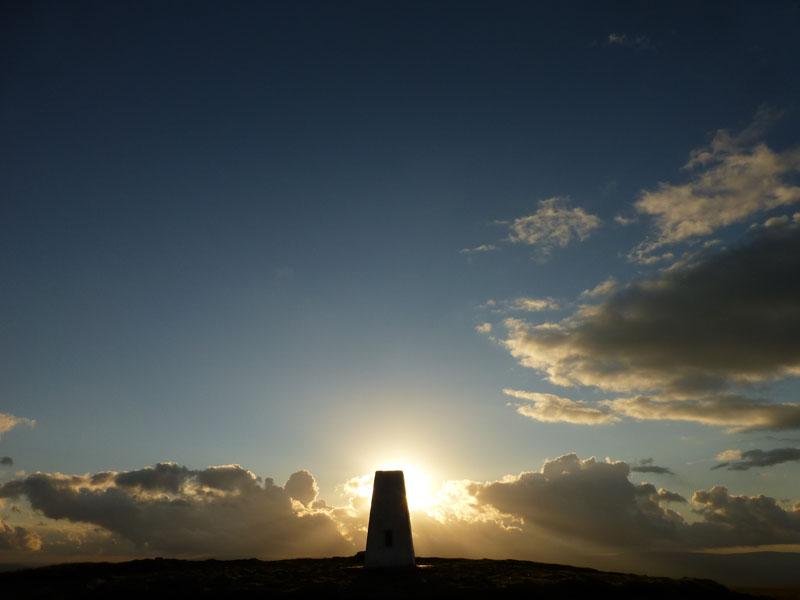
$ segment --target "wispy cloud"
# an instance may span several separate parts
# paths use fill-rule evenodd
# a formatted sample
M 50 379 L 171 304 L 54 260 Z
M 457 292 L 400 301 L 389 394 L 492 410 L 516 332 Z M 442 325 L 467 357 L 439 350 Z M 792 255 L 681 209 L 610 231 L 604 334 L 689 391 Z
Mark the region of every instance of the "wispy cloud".
M 464 248 L 458 251 L 463 254 L 473 254 L 493 251 L 498 250 L 497 246 L 493 244 L 482 244 L 473 248 Z
M 605 296 L 615 290 L 618 285 L 618 281 L 613 277 L 610 277 L 591 289 L 584 290 L 580 296 L 591 297 Z
M 547 298 L 541 299 L 526 297 L 519 297 L 510 301 L 508 305 L 511 310 L 533 312 L 537 312 L 547 310 L 553 310 L 558 309 L 558 303 L 552 298 Z
M 631 471 L 640 473 L 663 474 L 673 475 L 673 471 L 666 467 L 659 466 L 654 464 L 654 458 L 646 458 L 648 459 L 643 459 L 633 466 L 631 466 Z M 682 497 L 681 501 L 685 501 Z
M 637 222 L 638 219 L 635 217 L 629 217 L 619 214 L 614 217 L 614 221 L 618 224 L 624 227 L 628 226 Z
M 13 415 L 9 414 L 0 413 L 0 436 L 18 425 L 24 424 L 33 427 L 37 422 L 34 420 L 22 417 L 17 417 Z
M 521 415 L 543 422 L 560 422 L 585 425 L 595 425 L 612 423 L 621 420 L 606 408 L 591 405 L 585 402 L 575 401 L 552 394 L 528 392 L 519 390 L 505 389 L 503 391 L 506 395 L 530 402 L 518 405 L 517 410 Z
M 638 49 L 646 49 L 651 47 L 651 43 L 649 37 L 644 34 L 630 34 L 613 32 L 608 35 L 606 42 L 608 46 L 626 46 Z
M 554 197 L 539 202 L 539 207 L 535 213 L 515 219 L 509 226 L 509 240 L 513 243 L 521 243 L 534 246 L 544 255 L 548 255 L 554 248 L 566 246 L 576 239 L 585 240 L 592 230 L 600 226 L 601 222 L 597 216 L 588 213 L 580 207 L 570 208 L 568 198 Z
M 745 451 L 730 450 L 717 456 L 718 460 L 726 461 L 712 467 L 712 469 L 717 469 L 724 468 L 728 470 L 743 471 L 758 467 L 766 467 L 788 462 L 793 462 L 800 461 L 800 448 L 788 447 L 769 450 L 754 449 Z
M 634 206 L 639 213 L 653 218 L 657 229 L 655 236 L 645 241 L 634 249 L 629 256 L 631 260 L 648 263 L 654 259 L 653 252 L 662 246 L 713 233 L 718 228 L 742 221 L 754 213 L 787 205 L 800 201 L 800 186 L 791 184 L 790 175 L 800 170 L 800 148 L 776 153 L 760 140 L 766 130 L 780 115 L 763 107 L 748 127 L 735 135 L 725 130 L 718 131 L 709 145 L 693 150 L 684 169 L 693 172 L 690 182 L 683 184 L 660 183 L 655 190 L 645 190 Z

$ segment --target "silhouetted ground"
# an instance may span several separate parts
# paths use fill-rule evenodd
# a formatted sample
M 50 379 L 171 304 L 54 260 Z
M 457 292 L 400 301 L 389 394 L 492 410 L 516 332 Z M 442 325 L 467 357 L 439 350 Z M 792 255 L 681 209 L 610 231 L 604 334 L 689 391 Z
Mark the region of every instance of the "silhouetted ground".
M 85 598 L 234 597 L 285 598 L 316 597 L 322 600 L 333 598 L 467 598 L 530 598 L 534 599 L 611 597 L 617 599 L 741 599 L 753 597 L 734 592 L 711 580 L 693 579 L 673 579 L 597 571 L 592 569 L 521 561 L 418 558 L 417 568 L 398 570 L 375 570 L 362 568 L 357 557 L 356 558 L 300 559 L 267 562 L 258 560 L 196 561 L 169 559 L 150 559 L 119 563 L 87 563 L 65 564 L 0 574 L 0 597 L 5 598 Z

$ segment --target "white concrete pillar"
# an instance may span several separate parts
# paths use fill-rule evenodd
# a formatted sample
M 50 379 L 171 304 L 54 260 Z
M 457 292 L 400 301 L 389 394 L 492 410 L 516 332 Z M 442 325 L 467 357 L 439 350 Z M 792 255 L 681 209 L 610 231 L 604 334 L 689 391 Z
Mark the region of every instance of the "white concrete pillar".
M 372 502 L 370 512 L 365 559 L 365 567 L 406 567 L 416 565 L 412 539 L 409 513 L 406 496 L 403 471 L 376 471 L 374 479 Z

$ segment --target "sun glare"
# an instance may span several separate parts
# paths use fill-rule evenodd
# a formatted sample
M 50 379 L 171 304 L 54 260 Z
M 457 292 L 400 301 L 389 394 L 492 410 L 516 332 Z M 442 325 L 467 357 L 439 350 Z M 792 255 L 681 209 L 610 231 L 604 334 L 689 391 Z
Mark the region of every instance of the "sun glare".
M 407 463 L 384 463 L 374 470 L 403 470 L 409 510 L 426 510 L 435 502 L 430 490 L 430 478 L 419 469 Z M 358 496 L 371 499 L 373 484 L 373 473 L 358 479 L 353 491 Z

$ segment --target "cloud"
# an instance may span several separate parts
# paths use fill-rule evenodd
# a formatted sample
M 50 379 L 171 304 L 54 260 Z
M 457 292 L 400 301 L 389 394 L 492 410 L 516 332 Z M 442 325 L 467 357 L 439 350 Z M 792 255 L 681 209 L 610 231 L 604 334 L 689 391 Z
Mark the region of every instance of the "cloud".
M 763 467 L 772 466 L 787 462 L 800 461 L 800 448 L 787 447 L 770 450 L 755 449 L 746 451 L 730 450 L 717 456 L 718 460 L 722 460 L 726 461 L 711 468 L 713 469 L 727 468 L 727 470 L 742 471 L 748 470 L 755 467 Z
M 727 450 L 717 454 L 716 459 L 719 461 L 726 461 L 737 460 L 741 458 L 742 454 L 741 450 Z
M 118 538 L 131 543 L 139 552 L 189 556 L 248 557 L 326 556 L 348 554 L 354 551 L 352 544 L 344 538 L 329 514 L 304 508 L 292 503 L 289 492 L 267 479 L 263 481 L 236 464 L 193 471 L 173 463 L 161 463 L 153 467 L 118 473 L 99 473 L 92 476 L 37 473 L 7 482 L 0 487 L 0 498 L 27 499 L 31 507 L 51 519 L 90 524 L 104 528 Z M 302 474 L 290 479 L 291 488 L 307 499 L 308 493 L 315 485 Z
M 619 421 L 618 417 L 603 409 L 595 407 L 583 402 L 578 402 L 552 394 L 527 392 L 518 390 L 504 389 L 503 392 L 507 395 L 532 402 L 532 404 L 520 404 L 516 410 L 523 415 L 542 422 L 563 422 L 576 424 L 591 425 L 607 424 Z
M 641 419 L 672 419 L 756 429 L 787 429 L 800 427 L 800 403 L 777 404 L 744 396 L 737 391 L 754 383 L 775 381 L 800 374 L 800 280 L 800 228 L 793 225 L 760 230 L 745 243 L 698 258 L 688 264 L 615 291 L 600 304 L 584 306 L 563 321 L 534 324 L 513 317 L 503 321 L 509 333 L 503 343 L 522 365 L 542 371 L 550 382 L 564 387 L 591 386 L 607 391 L 636 394 L 603 403 L 610 413 Z
M 642 395 L 626 398 L 620 398 L 603 402 L 614 414 L 642 420 L 665 420 L 688 421 L 708 425 L 733 427 L 732 431 L 778 430 L 800 428 L 800 404 L 794 403 L 779 404 L 766 401 L 754 400 L 733 394 L 721 394 L 707 398 L 671 400 L 658 396 L 646 396 Z
M 521 532 L 531 540 L 540 535 L 547 535 L 585 551 L 602 549 L 655 550 L 690 550 L 800 542 L 800 503 L 790 510 L 783 510 L 774 498 L 762 495 L 750 497 L 732 495 L 722 486 L 695 492 L 690 503 L 681 495 L 649 483 L 635 484 L 629 480 L 630 468 L 625 462 L 608 460 L 601 462 L 593 458 L 582 460 L 573 453 L 544 463 L 541 471 L 505 477 L 500 481 L 465 484 L 468 491 L 482 506 L 488 504 L 509 518 L 521 519 Z M 666 504 L 687 504 L 701 520 L 689 524 L 682 515 L 664 506 Z
M 581 294 L 581 296 L 588 297 L 597 297 L 606 295 L 614 291 L 618 284 L 617 280 L 613 277 L 610 277 L 591 289 L 584 290 Z
M 510 302 L 509 307 L 514 310 L 533 312 L 537 312 L 545 310 L 553 310 L 558 309 L 558 304 L 552 298 L 538 299 L 526 297 L 519 297 Z
M 650 458 L 640 460 L 636 465 L 631 467 L 631 472 L 660 474 L 674 474 L 669 468 L 658 466 L 654 464 L 654 459 Z
M 649 48 L 651 44 L 648 36 L 643 34 L 632 35 L 622 34 L 613 32 L 608 35 L 607 41 L 607 45 L 612 46 L 629 46 L 638 49 L 645 49 Z
M 284 485 L 284 489 L 289 496 L 307 506 L 311 504 L 318 496 L 319 489 L 313 476 L 307 470 L 301 470 L 292 474 Z
M 13 415 L 9 414 L 0 413 L 0 436 L 18 425 L 23 424 L 29 425 L 31 427 L 35 426 L 36 422 L 34 420 L 22 417 L 17 417 Z
M 635 223 L 639 220 L 635 217 L 627 217 L 623 215 L 619 214 L 614 217 L 614 221 L 621 226 L 625 227 Z
M 350 499 L 347 506 L 334 507 L 317 498 L 317 485 L 311 473 L 298 470 L 282 488 L 235 464 L 194 471 L 169 462 L 149 468 L 119 473 L 112 471 L 81 475 L 38 473 L 0 485 L 0 498 L 21 499 L 50 521 L 22 527 L 0 521 L 0 551 L 38 550 L 41 561 L 60 553 L 129 556 L 147 555 L 281 558 L 353 554 L 364 547 L 372 475 L 354 478 L 342 487 Z M 445 482 L 429 510 L 411 511 L 416 550 L 422 555 L 448 554 L 469 557 L 483 556 L 568 562 L 595 550 L 686 550 L 781 543 L 800 543 L 799 509 L 783 510 L 774 498 L 735 496 L 720 487 L 695 492 L 690 504 L 681 494 L 647 483 L 630 482 L 631 466 L 621 461 L 586 459 L 570 454 L 543 462 L 541 469 L 486 482 L 465 480 Z M 674 509 L 691 508 L 696 514 L 691 524 Z M 120 474 L 127 483 L 122 487 L 115 482 Z M 639 463 L 652 466 L 652 458 Z
M 513 243 L 522 243 L 535 246 L 546 257 L 555 247 L 565 247 L 576 238 L 582 241 L 586 239 L 592 230 L 600 226 L 601 221 L 598 217 L 587 213 L 580 207 L 568 208 L 568 198 L 554 197 L 539 202 L 539 207 L 535 213 L 515 219 L 510 225 L 509 240 Z
M 773 209 L 800 201 L 800 186 L 790 184 L 789 177 L 800 169 L 800 148 L 776 153 L 765 144 L 757 141 L 779 115 L 762 107 L 751 124 L 738 134 L 732 134 L 726 130 L 719 130 L 709 145 L 693 150 L 684 169 L 692 171 L 693 175 L 688 183 L 678 185 L 661 182 L 655 190 L 644 190 L 634 206 L 638 212 L 653 218 L 657 229 L 655 236 L 636 247 L 628 257 L 635 261 L 647 262 L 652 252 L 661 246 L 712 233 L 715 229 L 742 221 L 754 213 Z
M 0 518 L 0 550 L 23 551 L 36 551 L 40 549 L 42 545 L 41 539 L 37 534 L 19 526 L 12 527 Z
M 629 481 L 630 467 L 624 462 L 600 462 L 593 458 L 581 460 L 573 453 L 545 463 L 540 472 L 528 472 L 491 483 L 473 486 L 473 493 L 479 501 L 491 504 L 501 512 L 521 517 L 527 527 L 548 531 L 560 537 L 599 547 L 651 547 L 678 541 L 679 529 L 683 524 L 682 516 L 659 505 L 667 496 L 660 496 L 651 484 L 635 485 Z
M 0 458 L 0 465 L 6 466 L 10 466 L 14 464 L 14 462 L 12 458 L 7 456 L 3 456 L 1 457 Z
M 458 251 L 462 254 L 472 254 L 486 252 L 494 251 L 498 249 L 497 245 L 491 244 L 482 244 L 473 248 L 464 248 Z
M 774 498 L 761 495 L 752 497 L 731 495 L 725 486 L 716 486 L 709 490 L 703 490 L 695 492 L 691 502 L 696 505 L 695 512 L 706 521 L 692 525 L 695 537 L 706 542 L 709 547 L 730 545 L 753 546 L 768 544 L 795 544 L 800 542 L 800 506 L 787 510 L 782 509 Z
M 492 327 L 491 323 L 486 322 L 476 326 L 475 328 L 477 332 L 485 334 L 489 333 L 492 331 Z

